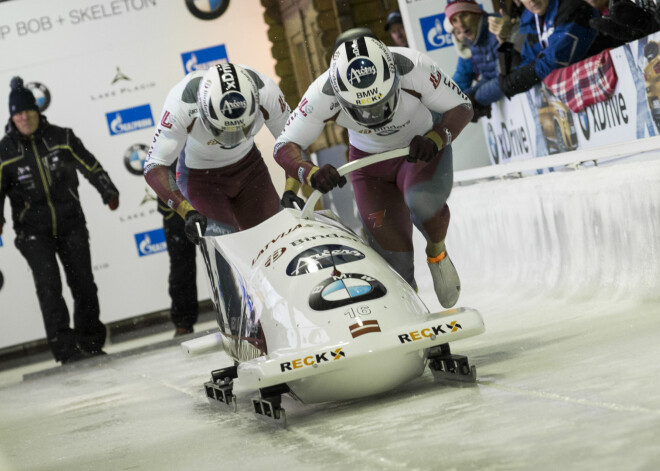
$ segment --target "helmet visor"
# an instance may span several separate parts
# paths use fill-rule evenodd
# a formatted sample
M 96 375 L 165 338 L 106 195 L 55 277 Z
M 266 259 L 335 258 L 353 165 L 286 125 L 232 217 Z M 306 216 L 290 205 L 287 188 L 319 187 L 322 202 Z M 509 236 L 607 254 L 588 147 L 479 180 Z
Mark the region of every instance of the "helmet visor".
M 232 148 L 236 147 L 248 139 L 254 123 L 253 123 L 248 126 L 240 127 L 231 127 L 220 130 L 215 128 L 212 132 L 215 138 L 223 148 Z
M 386 96 L 375 102 L 377 103 L 361 105 L 350 103 L 344 99 L 338 94 L 336 95 L 341 106 L 350 116 L 356 123 L 369 128 L 377 128 L 386 124 L 391 121 L 398 104 L 399 92 L 399 88 L 396 80 L 395 83 Z
M 249 125 L 243 126 L 230 126 L 223 128 L 219 128 L 213 125 L 204 112 L 200 110 L 198 115 L 203 125 L 214 137 L 219 144 L 224 148 L 232 148 L 236 147 L 249 138 L 256 121 L 254 119 Z

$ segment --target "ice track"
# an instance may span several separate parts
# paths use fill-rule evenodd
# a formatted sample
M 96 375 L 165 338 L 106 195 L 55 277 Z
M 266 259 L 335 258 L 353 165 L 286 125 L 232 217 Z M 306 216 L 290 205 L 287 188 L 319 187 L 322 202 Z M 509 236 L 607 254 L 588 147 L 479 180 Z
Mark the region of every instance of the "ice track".
M 250 413 L 250 392 L 236 387 L 238 413 L 206 401 L 202 386 L 211 369 L 230 364 L 224 353 L 185 359 L 176 345 L 129 355 L 117 355 L 31 376 L 23 382 L 0 385 L 0 470 L 205 470 L 209 469 L 328 470 L 652 470 L 660 468 L 657 437 L 660 433 L 660 262 L 660 160 L 459 187 L 451 194 L 452 228 L 448 249 L 463 279 L 463 292 L 459 304 L 478 308 L 485 318 L 486 334 L 454 343 L 453 352 L 467 355 L 477 368 L 478 383 L 469 387 L 436 383 L 429 373 L 387 395 L 353 402 L 305 406 L 285 397 L 288 425 L 285 430 Z M 423 258 L 419 259 L 417 271 L 422 294 L 431 309 L 435 307 Z

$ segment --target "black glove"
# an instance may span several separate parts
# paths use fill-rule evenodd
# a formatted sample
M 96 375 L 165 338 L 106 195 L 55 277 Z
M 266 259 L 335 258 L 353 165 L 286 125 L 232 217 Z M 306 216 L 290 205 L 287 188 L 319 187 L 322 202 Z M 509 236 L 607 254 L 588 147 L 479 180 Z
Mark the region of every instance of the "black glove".
M 660 29 L 660 23 L 658 20 L 658 9 L 649 2 L 641 1 L 634 3 L 627 0 L 614 0 L 610 2 L 608 16 L 604 16 L 590 19 L 590 26 L 599 32 L 623 42 L 629 42 L 646 36 Z
M 336 187 L 336 186 L 343 187 L 347 182 L 345 176 L 340 176 L 335 167 L 329 164 L 326 164 L 322 167 L 319 170 L 312 174 L 310 181 L 312 188 L 319 190 L 324 194 Z
M 536 74 L 534 61 L 531 63 L 514 70 L 510 73 L 504 76 L 500 75 L 499 80 L 499 85 L 501 90 L 508 99 L 515 95 L 530 90 L 535 85 L 541 82 L 541 80 Z
M 431 139 L 420 135 L 415 135 L 410 143 L 410 150 L 409 155 L 405 158 L 409 162 L 417 162 L 417 160 L 421 160 L 425 162 L 428 162 L 436 156 L 438 152 L 438 148 L 435 142 Z
M 473 116 L 471 122 L 475 123 L 482 117 L 486 116 L 487 118 L 491 118 L 491 105 L 483 105 L 478 102 L 473 94 L 466 94 L 470 100 L 472 104 L 473 112 Z
M 198 223 L 200 228 L 202 236 L 204 234 L 207 226 L 207 219 L 205 216 L 194 210 L 192 210 L 186 213 L 185 220 L 185 226 L 184 230 L 189 240 L 198 246 L 200 241 L 200 236 L 198 230 Z
M 288 190 L 283 193 L 281 200 L 281 205 L 285 208 L 291 208 L 296 209 L 296 204 L 299 209 L 304 208 L 305 202 L 303 199 L 299 197 L 291 190 Z

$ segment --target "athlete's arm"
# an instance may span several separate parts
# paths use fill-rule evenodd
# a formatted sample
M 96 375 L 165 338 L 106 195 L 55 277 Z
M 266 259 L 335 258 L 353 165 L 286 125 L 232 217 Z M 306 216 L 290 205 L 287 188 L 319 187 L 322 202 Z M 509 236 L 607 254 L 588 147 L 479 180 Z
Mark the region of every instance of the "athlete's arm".
M 170 171 L 170 167 L 176 159 L 184 146 L 190 129 L 194 124 L 195 118 L 190 116 L 181 100 L 182 90 L 180 84 L 173 88 L 167 98 L 144 167 L 144 175 L 147 182 L 160 198 L 163 201 L 183 218 L 190 210 L 194 209 L 185 198 L 178 187 L 175 180 Z

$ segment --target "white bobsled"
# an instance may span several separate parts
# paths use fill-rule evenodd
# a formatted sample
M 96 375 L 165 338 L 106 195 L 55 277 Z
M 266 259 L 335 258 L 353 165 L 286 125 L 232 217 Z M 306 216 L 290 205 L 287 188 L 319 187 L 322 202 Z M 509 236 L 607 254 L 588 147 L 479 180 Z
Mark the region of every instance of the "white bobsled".
M 233 234 L 203 238 L 201 244 L 220 332 L 181 344 L 189 354 L 220 344 L 235 361 L 235 366 L 214 371 L 210 382 L 205 384 L 208 397 L 229 403 L 233 402 L 232 385 L 236 379 L 243 386 L 260 390 L 261 398 L 253 401 L 256 412 L 280 419 L 280 395 L 286 393 L 305 403 L 345 400 L 385 392 L 422 374 L 427 363 L 435 373 L 475 381 L 475 367 L 470 368 L 465 357 L 450 354 L 448 343 L 484 332 L 482 316 L 474 309 L 458 308 L 432 314 L 413 289 L 361 238 L 329 211 L 312 211 L 321 193 L 314 192 L 303 210 L 285 209 L 254 228 Z M 339 168 L 340 175 L 379 161 L 407 155 L 409 149 L 399 149 L 352 162 Z

